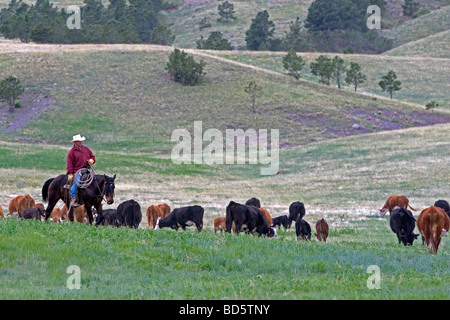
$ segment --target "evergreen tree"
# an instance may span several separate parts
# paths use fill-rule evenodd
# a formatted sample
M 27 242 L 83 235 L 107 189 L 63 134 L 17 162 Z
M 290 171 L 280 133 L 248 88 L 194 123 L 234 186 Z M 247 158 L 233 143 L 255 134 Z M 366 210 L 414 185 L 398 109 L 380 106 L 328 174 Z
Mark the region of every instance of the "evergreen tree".
M 288 51 L 287 55 L 283 58 L 283 66 L 288 72 L 288 74 L 295 78 L 297 81 L 300 77 L 300 75 L 301 71 L 305 64 L 301 56 L 297 56 L 296 52 L 293 48 Z
M 393 91 L 397 91 L 401 90 L 401 81 L 397 80 L 396 81 L 397 77 L 393 70 L 390 70 L 387 75 L 383 76 L 381 81 L 379 82 L 379 86 L 381 87 L 383 92 L 386 91 L 390 93 L 390 97 L 392 100 L 392 97 Z
M 185 51 L 180 51 L 179 49 L 175 49 L 169 56 L 169 61 L 166 66 L 166 69 L 169 73 L 174 81 L 178 82 L 184 85 L 195 85 L 201 82 L 205 73 L 203 71 L 205 64 L 202 59 L 199 63 L 195 62 L 193 57 L 188 55 Z
M 333 72 L 333 64 L 332 59 L 326 56 L 322 55 L 319 56 L 319 57 L 314 60 L 316 61 L 311 62 L 310 67 L 312 74 L 320 77 L 320 78 L 319 82 L 323 84 L 330 85 L 330 80 L 332 76 Z
M 339 56 L 335 56 L 332 61 L 332 67 L 333 71 L 332 72 L 332 76 L 335 80 L 337 84 L 339 89 L 341 89 L 341 81 L 342 75 L 346 72 L 345 61 L 341 58 Z
M 221 22 L 229 23 L 230 18 L 231 19 L 233 20 L 237 18 L 234 15 L 235 13 L 233 4 L 227 1 L 226 1 L 221 4 L 218 5 L 218 9 L 220 18 L 218 18 L 218 21 Z
M 353 84 L 355 93 L 357 90 L 358 85 L 364 83 L 367 78 L 366 75 L 362 74 L 361 70 L 362 70 L 361 66 L 357 63 L 353 62 L 351 62 L 350 67 L 346 72 L 346 76 L 345 81 L 349 84 Z
M 233 50 L 233 46 L 229 43 L 227 39 L 223 38 L 223 36 L 221 32 L 215 31 L 217 32 L 211 32 L 209 36 L 206 40 L 201 36 L 200 40 L 197 41 L 197 49 L 222 50 Z
M 265 10 L 261 12 L 258 12 L 256 17 L 253 19 L 249 29 L 246 31 L 246 35 L 245 39 L 247 46 L 249 50 L 267 50 L 269 46 L 269 41 L 273 36 L 275 28 L 273 21 L 270 21 L 268 12 Z
M 10 76 L 0 82 L 0 101 L 5 101 L 9 107 L 9 111 L 13 113 L 15 106 L 15 101 L 24 93 L 24 88 L 21 83 L 20 80 L 12 76 Z

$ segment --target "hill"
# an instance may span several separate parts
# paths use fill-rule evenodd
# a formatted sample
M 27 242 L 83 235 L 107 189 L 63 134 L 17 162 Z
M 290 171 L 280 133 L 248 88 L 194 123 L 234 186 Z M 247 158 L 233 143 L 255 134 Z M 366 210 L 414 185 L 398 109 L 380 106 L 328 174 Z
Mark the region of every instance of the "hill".
M 450 59 L 450 29 L 436 34 L 431 35 L 422 39 L 410 42 L 386 52 L 381 55 L 394 56 L 407 56 L 412 57 L 416 56 L 421 57 L 440 58 Z
M 368 94 L 378 99 L 382 99 L 388 95 L 382 91 L 378 84 L 382 76 L 386 74 L 388 70 L 394 70 L 399 78 L 402 82 L 402 89 L 394 93 L 394 98 L 406 102 L 424 106 L 432 100 L 436 100 L 440 105 L 441 110 L 450 108 L 447 76 L 450 71 L 450 59 L 407 56 L 369 55 L 360 55 L 356 54 L 342 55 L 338 55 L 349 62 L 357 62 L 363 67 L 363 73 L 367 75 L 367 79 L 366 83 L 361 85 L 358 91 Z M 286 53 L 264 52 L 223 52 L 217 51 L 213 54 L 227 59 L 281 73 L 287 72 L 283 67 L 282 60 Z M 312 75 L 309 69 L 309 64 L 320 55 L 327 55 L 331 57 L 336 55 L 332 53 L 296 53 L 304 58 L 307 64 L 302 73 L 303 78 L 310 81 L 318 82 L 320 80 L 316 76 Z M 353 88 L 348 87 L 343 87 L 352 92 Z M 398 49 L 401 54 L 401 47 Z M 432 52 L 433 48 L 428 51 Z
M 217 128 L 221 130 L 228 128 L 279 128 L 281 145 L 299 145 L 336 137 L 445 122 L 449 122 L 448 116 L 438 113 L 425 112 L 423 108 L 394 101 L 380 100 L 351 92 L 328 87 L 309 81 L 293 81 L 285 75 L 234 63 L 201 51 L 191 50 L 197 60 L 203 59 L 206 63 L 206 79 L 202 85 L 194 87 L 184 87 L 170 80 L 164 68 L 172 47 L 107 45 L 103 46 L 37 46 L 31 45 L 17 45 L 24 52 L 10 53 L 16 45 L 5 45 L 3 53 L 0 57 L 0 69 L 2 73 L 15 75 L 22 79 L 26 87 L 24 108 L 11 115 L 3 108 L 0 130 L 0 138 L 4 140 L 32 141 L 65 144 L 75 131 L 90 132 L 92 145 L 96 148 L 119 151 L 123 150 L 148 152 L 159 151 L 168 151 L 171 147 L 170 137 L 174 129 L 181 127 L 192 129 L 194 120 L 203 120 L 203 128 Z M 243 89 L 252 80 L 264 89 L 257 101 L 256 113 L 251 112 L 250 98 Z M 11 127 L 29 109 L 38 111 L 29 113 L 30 122 Z M 360 130 L 351 129 L 354 123 L 360 124 Z

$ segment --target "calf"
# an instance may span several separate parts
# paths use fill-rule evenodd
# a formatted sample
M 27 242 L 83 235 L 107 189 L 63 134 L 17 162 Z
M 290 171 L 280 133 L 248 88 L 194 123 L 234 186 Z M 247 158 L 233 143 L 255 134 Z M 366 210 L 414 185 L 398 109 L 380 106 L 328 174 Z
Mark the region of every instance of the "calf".
M 270 237 L 276 237 L 276 233 L 275 229 L 271 227 L 265 217 L 263 212 L 256 207 L 252 205 L 244 205 L 237 203 L 231 200 L 226 209 L 226 232 L 231 233 L 232 224 L 235 223 L 235 232 L 238 233 L 244 229 L 247 233 L 252 233 L 252 235 L 255 230 L 260 236 L 264 234 Z
M 97 224 L 104 226 L 108 226 L 121 227 L 122 225 L 122 220 L 117 214 L 117 210 L 115 209 L 105 209 L 107 210 L 102 210 L 102 214 L 104 218 L 99 224 L 99 216 L 97 216 L 96 223 Z
M 417 239 L 418 233 L 417 235 L 413 233 L 415 226 L 415 219 L 412 214 L 412 212 L 404 208 L 395 207 L 390 217 L 390 225 L 391 229 L 397 236 L 399 245 L 401 243 L 405 245 L 412 245 L 415 239 Z
M 150 205 L 147 209 L 146 213 L 148 225 L 149 230 L 150 229 L 155 229 L 158 217 L 159 218 L 163 218 L 164 216 L 164 212 L 161 207 L 153 205 Z
M 291 203 L 289 207 L 289 227 L 291 226 L 292 222 L 292 221 L 296 221 L 303 218 L 305 214 L 305 208 L 303 203 L 298 201 Z
M 311 229 L 310 225 L 306 221 L 302 219 L 298 219 L 296 222 L 296 232 L 297 240 L 301 239 L 304 240 L 309 241 L 311 237 Z
M 434 203 L 434 206 L 442 208 L 446 213 L 450 218 L 450 207 L 449 203 L 445 200 L 439 200 Z
M 156 225 L 155 230 L 162 228 L 169 227 L 177 231 L 180 226 L 185 232 L 187 226 L 191 226 L 194 224 L 196 225 L 198 232 L 201 232 L 203 227 L 203 222 L 204 208 L 198 205 L 188 206 L 174 209 L 169 215 L 163 218 L 158 218 Z
M 72 212 L 71 211 L 72 219 L 70 220 L 69 213 L 65 204 L 64 205 L 61 210 L 64 216 L 68 219 L 71 221 L 76 221 L 80 223 L 86 223 L 90 220 L 88 220 L 88 216 L 84 205 L 80 205 L 80 206 L 74 208 L 74 207 L 71 208 Z
M 417 226 L 420 232 L 423 236 L 430 252 L 436 254 L 441 241 L 441 237 L 447 235 L 449 230 L 450 223 L 450 219 L 444 211 L 443 209 L 435 206 L 430 206 L 432 207 L 427 208 L 422 211 L 417 219 Z
M 29 195 L 31 194 L 25 194 L 27 195 L 18 196 L 11 200 L 9 206 L 8 211 L 9 209 L 9 214 L 11 215 L 16 212 L 22 212 L 27 209 L 30 208 L 34 208 L 35 206 L 35 200 Z
M 220 230 L 221 233 L 225 230 L 226 224 L 225 225 L 226 217 L 218 217 L 214 219 L 214 232 L 215 234 L 217 230 Z
M 39 220 L 44 221 L 45 211 L 40 208 L 28 208 L 23 211 L 18 213 L 19 218 L 26 219 L 35 219 Z
M 402 195 L 398 195 L 394 196 L 390 196 L 386 201 L 384 205 L 380 210 L 379 208 L 379 215 L 383 218 L 387 211 L 389 211 L 390 215 L 391 215 L 395 207 L 403 208 L 406 209 L 410 208 L 411 210 L 416 211 L 416 209 L 412 208 L 409 204 L 409 199 L 406 197 Z
M 316 231 L 315 235 L 318 242 L 322 241 L 322 239 L 325 243 L 329 233 L 329 227 L 326 221 L 322 218 L 323 219 L 318 220 L 315 226 L 316 230 Z
M 57 208 L 53 209 L 50 215 L 49 219 L 54 222 L 62 222 L 66 221 L 66 217 L 61 209 Z
M 132 199 L 130 199 L 121 203 L 117 208 L 117 216 L 123 226 L 127 226 L 131 228 L 138 228 L 140 223 L 142 219 L 142 215 L 141 208 L 138 202 Z
M 289 219 L 286 214 L 281 216 L 279 216 L 272 219 L 272 227 L 276 227 L 277 225 L 280 229 L 281 228 L 281 224 L 285 229 L 288 229 L 290 226 Z

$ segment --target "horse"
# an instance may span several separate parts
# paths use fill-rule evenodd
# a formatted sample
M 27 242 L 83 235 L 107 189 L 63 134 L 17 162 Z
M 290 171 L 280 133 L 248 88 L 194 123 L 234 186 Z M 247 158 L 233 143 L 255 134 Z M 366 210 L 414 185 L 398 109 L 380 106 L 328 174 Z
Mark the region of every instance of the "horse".
M 114 192 L 115 186 L 114 182 L 116 175 L 110 177 L 104 174 L 105 175 L 94 175 L 92 182 L 87 188 L 78 188 L 78 195 L 85 205 L 86 212 L 87 212 L 90 225 L 93 221 L 92 208 L 94 206 L 98 213 L 98 217 L 95 225 L 99 225 L 103 220 L 104 218 L 102 214 L 102 203 L 103 199 L 106 199 L 107 204 L 110 205 L 114 203 Z M 65 203 L 68 208 L 70 207 L 70 190 L 63 186 L 67 183 L 68 175 L 62 174 L 54 178 L 48 179 L 44 184 L 42 188 L 42 197 L 44 201 L 48 201 L 48 205 L 46 211 L 46 220 L 47 220 L 58 201 L 61 200 Z M 70 221 L 74 221 L 73 208 L 69 210 L 68 216 Z

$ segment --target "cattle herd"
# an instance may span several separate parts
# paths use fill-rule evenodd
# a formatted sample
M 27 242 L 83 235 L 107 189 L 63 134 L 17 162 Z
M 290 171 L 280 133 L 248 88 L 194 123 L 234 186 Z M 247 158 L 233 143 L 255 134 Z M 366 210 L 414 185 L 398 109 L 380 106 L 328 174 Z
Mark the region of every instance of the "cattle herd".
M 311 226 L 304 218 L 306 212 L 304 204 L 298 201 L 291 203 L 289 207 L 289 216 L 285 215 L 272 218 L 268 211 L 261 207 L 260 200 L 256 198 L 251 198 L 244 205 L 230 200 L 226 208 L 226 216 L 214 218 L 214 233 L 219 232 L 237 233 L 244 232 L 277 239 L 276 227 L 289 229 L 294 220 L 297 240 L 309 241 L 311 237 Z M 408 208 L 417 211 L 409 205 L 409 200 L 404 196 L 390 196 L 378 213 L 383 217 L 389 210 L 390 216 L 390 228 L 396 234 L 399 244 L 412 245 L 417 236 L 422 235 L 422 244 L 426 244 L 431 253 L 437 253 L 442 236 L 447 236 L 450 223 L 450 207 L 448 202 L 444 200 L 437 200 L 434 205 L 423 210 L 416 219 Z M 200 233 L 203 227 L 204 208 L 198 205 L 188 206 L 172 209 L 166 204 L 160 204 L 147 207 L 146 215 L 149 229 L 171 228 L 176 230 L 194 225 Z M 141 206 L 134 199 L 123 201 L 116 209 L 102 210 L 104 219 L 96 219 L 96 225 L 120 227 L 125 226 L 132 228 L 138 228 L 142 218 Z M 46 213 L 44 205 L 36 202 L 30 195 L 26 194 L 12 199 L 9 205 L 9 215 L 24 219 L 37 219 L 45 222 Z M 316 240 L 326 242 L 329 232 L 329 227 L 325 219 L 321 218 L 315 224 L 315 234 Z M 69 220 L 68 210 L 65 205 L 60 209 L 53 209 L 48 220 L 56 222 L 61 222 Z M 88 222 L 86 211 L 83 205 L 73 209 L 73 220 L 80 222 Z M 3 209 L 0 205 L 0 217 L 4 217 Z M 414 234 L 416 223 L 420 234 Z

